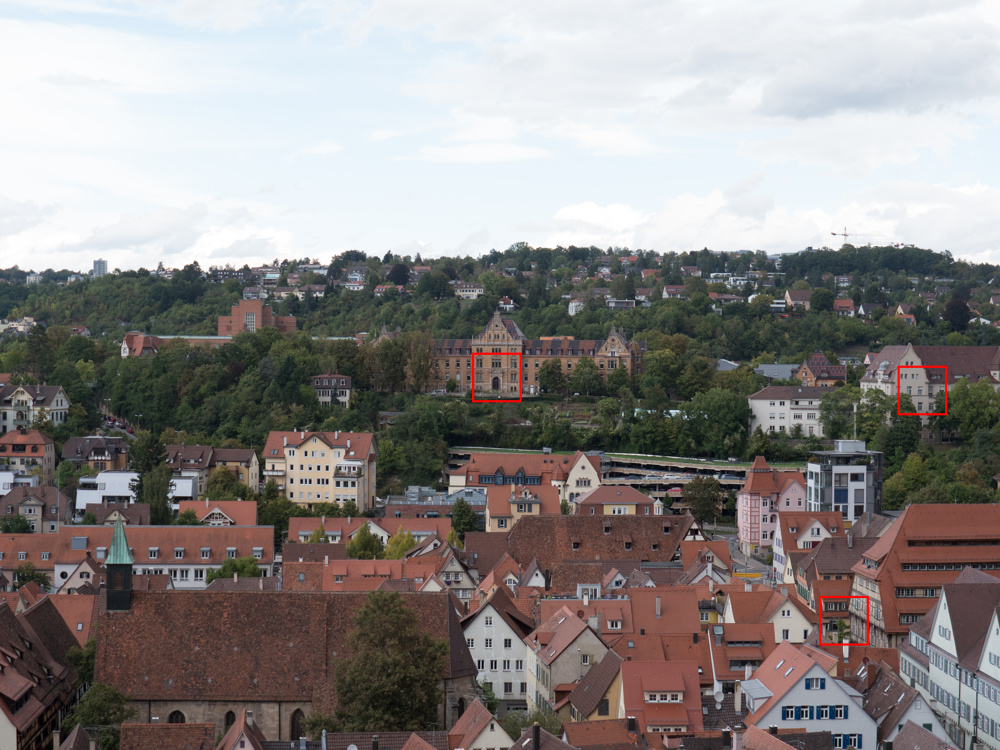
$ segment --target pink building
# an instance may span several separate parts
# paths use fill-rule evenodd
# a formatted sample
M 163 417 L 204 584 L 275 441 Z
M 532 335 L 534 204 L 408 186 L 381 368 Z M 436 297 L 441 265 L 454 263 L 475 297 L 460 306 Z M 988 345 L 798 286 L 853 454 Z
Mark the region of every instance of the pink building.
M 770 547 L 777 531 L 779 509 L 801 511 L 805 509 L 806 481 L 801 471 L 773 471 L 762 456 L 757 456 L 751 468 L 747 480 L 737 495 L 737 510 L 740 550 L 746 555 L 764 552 Z

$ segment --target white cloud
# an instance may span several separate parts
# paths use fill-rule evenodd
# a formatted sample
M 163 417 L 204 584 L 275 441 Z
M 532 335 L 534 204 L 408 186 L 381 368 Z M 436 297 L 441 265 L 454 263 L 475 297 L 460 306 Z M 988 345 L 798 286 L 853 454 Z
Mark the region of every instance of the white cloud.
M 341 151 L 343 147 L 341 145 L 329 140 L 325 140 L 316 145 L 302 150 L 302 154 L 317 155 L 329 155 Z
M 549 152 L 541 148 L 510 143 L 497 142 L 495 143 L 472 143 L 455 146 L 424 146 L 412 158 L 420 161 L 439 162 L 453 162 L 471 164 L 480 164 L 540 159 L 549 156 Z

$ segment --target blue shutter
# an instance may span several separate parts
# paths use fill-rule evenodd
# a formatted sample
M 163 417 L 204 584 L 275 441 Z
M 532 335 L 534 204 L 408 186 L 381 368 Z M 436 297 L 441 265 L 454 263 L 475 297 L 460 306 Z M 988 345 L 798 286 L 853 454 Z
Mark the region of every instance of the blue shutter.
M 820 678 L 819 682 L 820 682 L 819 690 L 820 689 L 825 690 L 825 678 Z
M 844 715 L 843 717 L 845 720 L 849 718 L 848 710 L 848 706 L 846 704 L 844 707 Z
M 801 711 L 799 706 L 795 706 L 797 707 L 794 707 L 794 719 L 798 721 L 801 717 Z
M 857 734 L 856 737 L 856 746 L 857 750 L 862 750 L 862 734 Z
M 809 713 L 808 718 L 811 720 L 815 719 L 814 718 L 814 708 L 813 706 L 809 706 Z

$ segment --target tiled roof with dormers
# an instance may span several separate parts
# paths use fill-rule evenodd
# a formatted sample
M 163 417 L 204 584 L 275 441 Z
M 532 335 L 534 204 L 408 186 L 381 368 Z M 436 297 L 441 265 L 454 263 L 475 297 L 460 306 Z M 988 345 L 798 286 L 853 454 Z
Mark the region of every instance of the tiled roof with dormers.
M 270 431 L 262 455 L 264 460 L 271 458 L 285 458 L 287 448 L 295 448 L 310 441 L 315 437 L 320 442 L 331 448 L 343 450 L 345 459 L 367 460 L 375 448 L 373 433 L 347 432 Z
M 173 724 L 169 723 L 151 724 L 138 724 L 126 723 L 121 726 L 120 750 L 162 750 L 166 748 L 173 750 L 215 750 L 216 727 L 215 723 L 193 723 Z

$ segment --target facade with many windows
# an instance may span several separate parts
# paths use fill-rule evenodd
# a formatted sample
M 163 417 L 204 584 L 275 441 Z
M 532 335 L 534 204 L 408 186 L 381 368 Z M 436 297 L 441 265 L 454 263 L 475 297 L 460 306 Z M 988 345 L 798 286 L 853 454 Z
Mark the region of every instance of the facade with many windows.
M 776 433 L 781 432 L 800 434 L 804 437 L 814 435 L 822 437 L 824 433 L 820 417 L 820 404 L 822 397 L 830 392 L 829 388 L 814 386 L 769 386 L 747 397 L 751 412 L 748 429 L 751 434 L 759 427 L 766 433 Z

